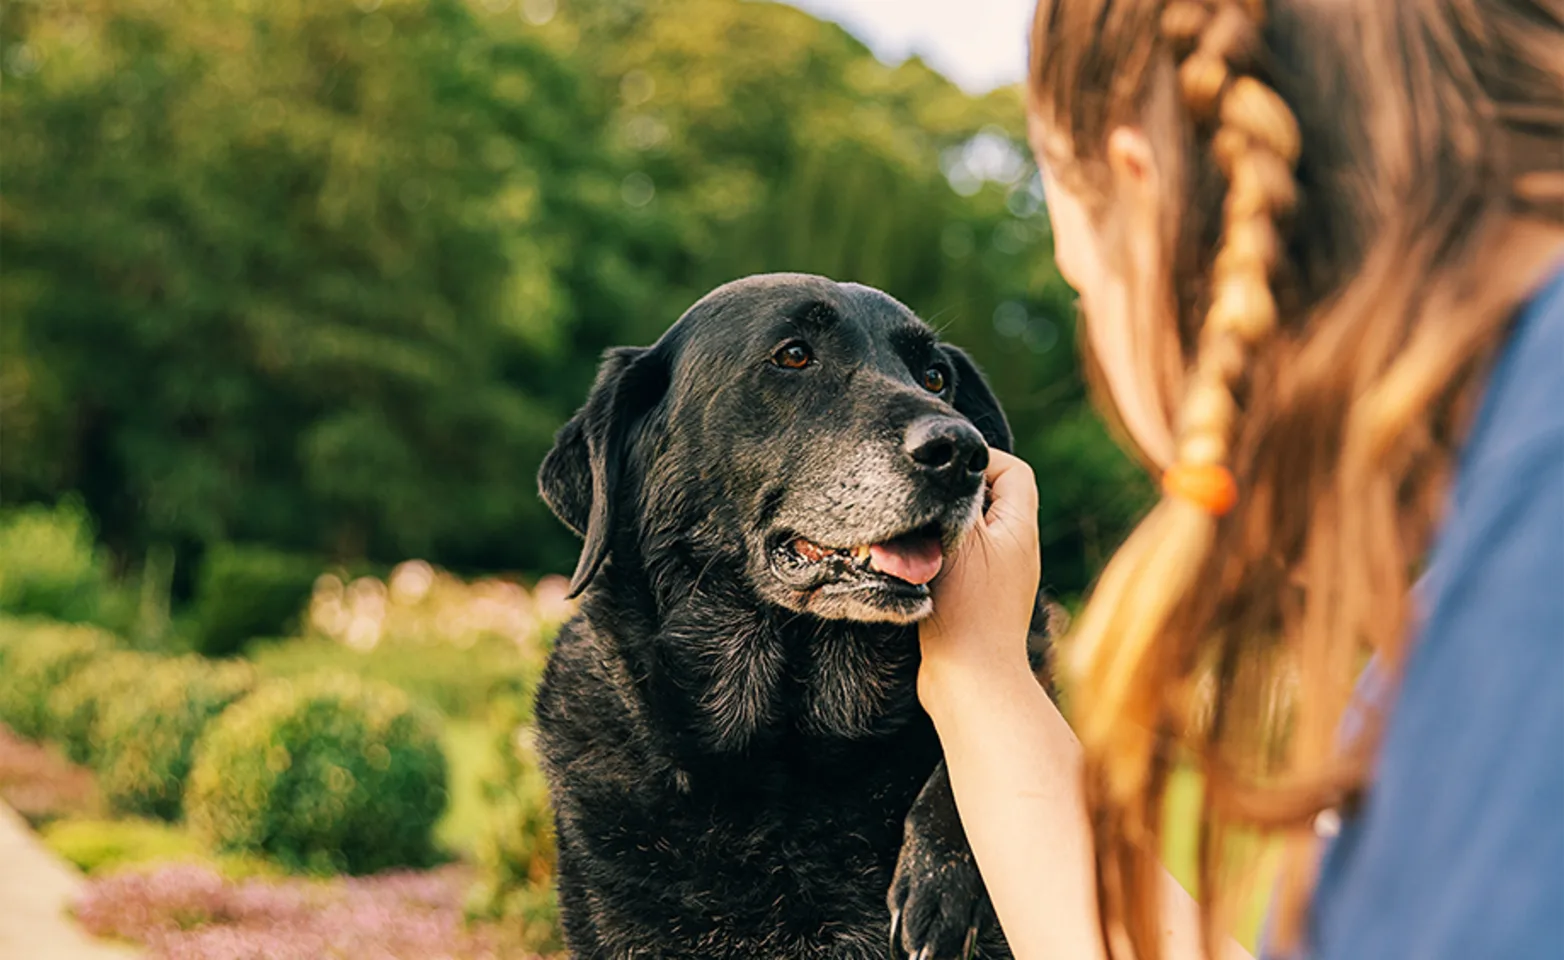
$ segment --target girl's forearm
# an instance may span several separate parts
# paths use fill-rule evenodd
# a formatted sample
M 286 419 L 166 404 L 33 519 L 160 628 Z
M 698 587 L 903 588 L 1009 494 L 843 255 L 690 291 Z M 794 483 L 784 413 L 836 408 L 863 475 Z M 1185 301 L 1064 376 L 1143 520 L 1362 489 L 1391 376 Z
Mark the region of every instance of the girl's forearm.
M 1090 829 L 1080 785 L 1081 748 L 1061 714 L 1030 676 L 1018 670 L 979 678 L 951 670 L 946 677 L 924 678 L 923 699 L 938 729 L 962 821 L 1002 927 L 1018 960 L 1103 960 L 1100 937 Z M 1196 960 L 1201 957 L 1196 904 L 1170 875 L 1166 875 L 1162 899 L 1164 960 Z M 1220 960 L 1247 960 L 1249 955 L 1232 942 Z

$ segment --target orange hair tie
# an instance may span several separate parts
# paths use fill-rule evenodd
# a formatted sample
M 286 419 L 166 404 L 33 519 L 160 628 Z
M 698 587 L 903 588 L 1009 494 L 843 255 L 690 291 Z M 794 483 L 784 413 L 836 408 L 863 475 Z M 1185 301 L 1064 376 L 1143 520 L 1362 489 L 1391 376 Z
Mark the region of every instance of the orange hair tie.
M 1165 471 L 1162 477 L 1162 488 L 1167 495 L 1185 500 L 1218 517 L 1226 514 L 1236 503 L 1238 496 L 1236 483 L 1231 472 L 1224 466 L 1212 464 L 1174 464 Z

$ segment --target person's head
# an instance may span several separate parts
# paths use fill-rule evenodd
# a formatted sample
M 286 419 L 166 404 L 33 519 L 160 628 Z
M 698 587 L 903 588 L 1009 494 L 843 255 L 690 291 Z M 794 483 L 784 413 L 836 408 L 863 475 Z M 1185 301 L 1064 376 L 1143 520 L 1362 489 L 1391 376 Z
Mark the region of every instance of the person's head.
M 1234 825 L 1296 826 L 1361 781 L 1365 752 L 1335 762 L 1332 734 L 1365 648 L 1376 648 L 1393 669 L 1405 634 L 1407 577 L 1422 553 L 1466 415 L 1514 308 L 1564 247 L 1564 29 L 1558 4 L 1541 0 L 1040 0 L 1033 26 L 1028 100 L 1031 140 L 1043 173 L 1059 269 L 1082 296 L 1087 352 L 1113 416 L 1174 490 L 1204 480 L 1207 490 L 1164 499 L 1107 568 L 1072 641 L 1079 717 L 1099 838 L 1099 877 L 1109 922 L 1123 923 L 1141 958 L 1155 957 L 1153 861 L 1166 776 L 1186 745 L 1207 772 L 1203 885 L 1222 867 L 1225 830 Z

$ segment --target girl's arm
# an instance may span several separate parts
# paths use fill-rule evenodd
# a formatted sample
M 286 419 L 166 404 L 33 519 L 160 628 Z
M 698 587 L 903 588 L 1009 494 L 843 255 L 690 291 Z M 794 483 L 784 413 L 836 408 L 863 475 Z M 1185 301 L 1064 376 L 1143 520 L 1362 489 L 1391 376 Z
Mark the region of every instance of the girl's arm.
M 1090 829 L 1081 788 L 1081 748 L 1067 724 L 1030 672 L 1024 643 L 1039 576 L 1035 479 L 1021 460 L 993 450 L 988 475 L 993 501 L 935 587 L 935 613 L 919 628 L 923 653 L 918 692 L 939 733 L 963 825 L 1009 944 L 1018 960 L 1102 960 Z M 1163 875 L 1164 960 L 1196 960 L 1201 957 L 1196 904 L 1170 875 Z M 1221 960 L 1248 960 L 1249 954 L 1230 941 Z

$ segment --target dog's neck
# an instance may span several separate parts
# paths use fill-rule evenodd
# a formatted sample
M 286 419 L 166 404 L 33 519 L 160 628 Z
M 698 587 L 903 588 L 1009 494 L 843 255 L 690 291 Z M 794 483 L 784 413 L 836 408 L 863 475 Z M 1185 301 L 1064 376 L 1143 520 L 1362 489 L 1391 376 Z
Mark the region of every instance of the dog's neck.
M 611 643 L 628 668 L 644 707 L 659 716 L 659 728 L 679 731 L 677 752 L 726 757 L 785 749 L 794 740 L 855 742 L 889 734 L 919 717 L 915 684 L 919 656 L 915 627 L 825 620 L 768 605 L 749 586 L 742 557 L 692 549 L 686 538 L 671 541 L 618 545 L 585 598 L 583 613 L 598 636 Z M 633 629 L 616 629 L 627 615 L 637 619 Z M 630 637 L 649 638 L 632 644 Z

